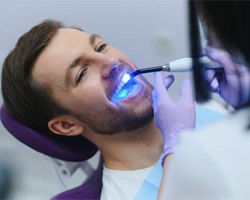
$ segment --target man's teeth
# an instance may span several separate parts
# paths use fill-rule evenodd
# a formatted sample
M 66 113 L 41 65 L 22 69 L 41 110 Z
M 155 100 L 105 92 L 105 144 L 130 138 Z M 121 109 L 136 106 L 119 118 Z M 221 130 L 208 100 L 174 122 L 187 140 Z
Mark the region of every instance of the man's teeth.
M 125 83 L 121 81 L 117 87 L 116 91 L 117 93 L 120 92 L 120 91 L 125 84 Z

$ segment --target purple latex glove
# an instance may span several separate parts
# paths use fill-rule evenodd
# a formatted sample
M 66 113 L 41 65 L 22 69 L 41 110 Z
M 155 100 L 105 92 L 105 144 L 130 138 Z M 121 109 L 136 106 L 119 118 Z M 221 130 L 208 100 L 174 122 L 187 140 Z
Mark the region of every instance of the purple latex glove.
M 156 126 L 160 129 L 163 136 L 164 142 L 164 148 L 162 156 L 162 164 L 164 161 L 166 156 L 174 152 L 174 148 L 176 144 L 178 135 L 181 130 L 186 129 L 194 128 L 195 124 L 195 109 L 192 91 L 192 87 L 190 81 L 186 80 L 182 83 L 179 100 L 175 102 L 170 96 L 167 90 L 174 81 L 174 77 L 171 75 L 167 76 L 164 81 L 161 72 L 155 72 L 155 86 L 154 90 L 152 94 L 153 98 L 153 104 L 155 119 Z
M 205 50 L 208 57 L 212 60 L 220 64 L 224 68 L 223 72 L 215 70 L 210 69 L 206 71 L 206 75 L 205 76 L 210 85 L 211 92 L 216 92 L 230 105 L 236 109 L 246 102 L 249 96 L 250 86 L 250 73 L 246 66 L 238 63 L 234 62 L 229 54 L 225 51 L 214 48 L 208 46 Z

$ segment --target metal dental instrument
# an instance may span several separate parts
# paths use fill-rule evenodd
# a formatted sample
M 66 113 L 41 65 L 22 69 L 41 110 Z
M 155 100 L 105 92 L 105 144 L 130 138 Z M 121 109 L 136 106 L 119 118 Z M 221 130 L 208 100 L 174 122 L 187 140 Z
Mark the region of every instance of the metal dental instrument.
M 158 71 L 177 72 L 187 72 L 192 70 L 192 64 L 193 66 L 192 58 L 180 58 L 182 59 L 175 60 L 170 62 L 166 64 L 161 66 L 151 67 L 139 69 L 135 71 L 130 74 L 130 79 L 140 74 L 154 72 Z M 205 65 L 206 69 L 213 68 L 211 69 L 221 68 L 221 66 L 219 64 L 212 61 L 207 57 L 205 56 L 199 58 L 201 63 Z

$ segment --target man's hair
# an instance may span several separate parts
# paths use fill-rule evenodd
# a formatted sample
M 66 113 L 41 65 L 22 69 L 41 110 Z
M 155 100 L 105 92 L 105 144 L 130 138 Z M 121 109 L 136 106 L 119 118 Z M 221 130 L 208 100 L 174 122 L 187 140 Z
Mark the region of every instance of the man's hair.
M 19 39 L 15 47 L 6 58 L 3 65 L 2 74 L 2 94 L 5 105 L 16 119 L 25 125 L 31 128 L 42 131 L 46 133 L 50 133 L 47 125 L 49 120 L 58 115 L 69 114 L 69 112 L 53 100 L 49 86 L 45 85 L 41 85 L 38 81 L 34 80 L 31 75 L 33 67 L 39 55 L 44 51 L 58 31 L 59 28 L 63 28 L 64 26 L 61 22 L 49 20 L 46 20 L 32 28 Z

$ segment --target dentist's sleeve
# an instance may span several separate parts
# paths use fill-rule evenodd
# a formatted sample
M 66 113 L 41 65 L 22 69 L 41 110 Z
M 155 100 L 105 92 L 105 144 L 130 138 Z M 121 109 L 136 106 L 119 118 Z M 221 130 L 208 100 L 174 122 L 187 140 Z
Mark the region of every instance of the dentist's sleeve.
M 184 133 L 180 139 L 180 145 L 176 146 L 176 151 L 174 155 L 169 158 L 172 159 L 165 163 L 161 187 L 158 199 L 179 200 L 189 199 L 218 200 L 231 199 L 233 194 L 230 189 L 230 182 L 225 175 L 221 169 L 219 165 L 220 161 L 215 159 L 204 146 L 206 146 L 198 141 L 196 133 Z

